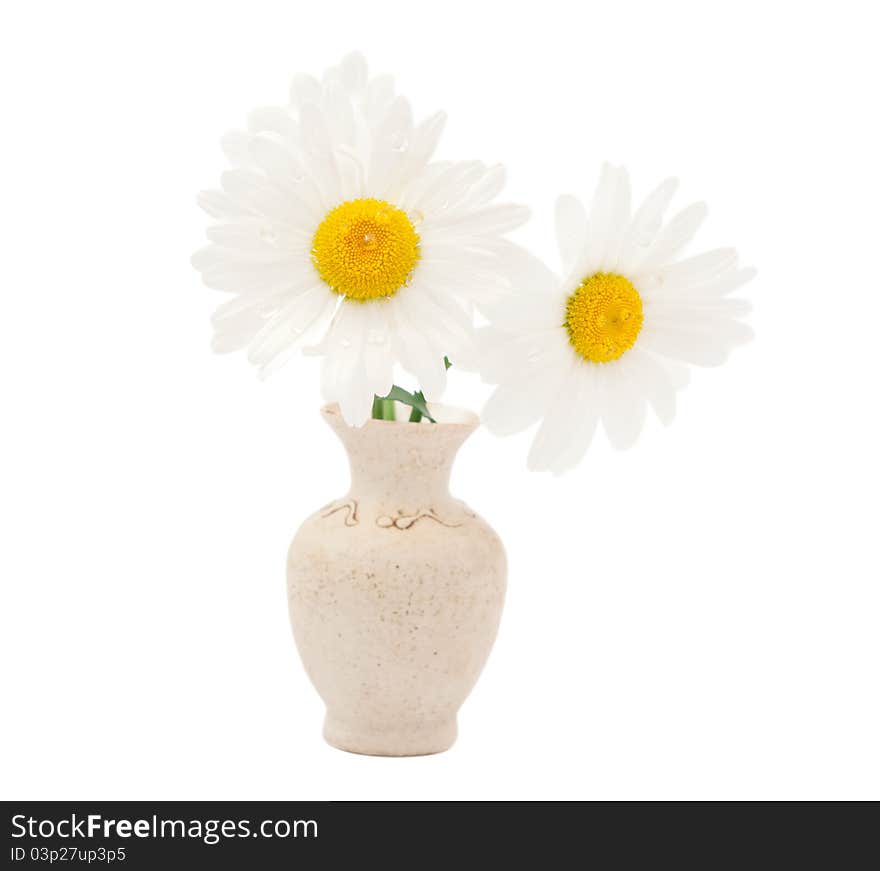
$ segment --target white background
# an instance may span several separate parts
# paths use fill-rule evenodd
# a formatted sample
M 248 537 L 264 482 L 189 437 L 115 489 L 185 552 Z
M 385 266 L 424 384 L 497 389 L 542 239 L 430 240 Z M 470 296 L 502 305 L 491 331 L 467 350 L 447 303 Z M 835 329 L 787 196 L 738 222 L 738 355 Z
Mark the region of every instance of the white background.
M 880 772 L 878 682 L 878 341 L 880 318 L 876 24 L 870 3 L 573 3 L 249 2 L 17 4 L 5 8 L 0 50 L 3 101 L 2 288 L 2 792 L 4 798 L 506 799 L 879 798 Z M 671 429 L 651 425 L 634 451 L 615 454 L 600 438 L 579 470 L 558 480 L 525 471 L 528 436 L 499 442 L 480 430 L 461 451 L 452 488 L 490 520 L 508 545 L 509 599 L 492 659 L 461 714 L 459 743 L 439 757 L 394 760 L 359 757 L 332 750 L 319 738 L 323 708 L 300 666 L 288 628 L 283 573 L 287 542 L 302 519 L 348 485 L 343 451 L 320 420 L 316 362 L 299 360 L 262 385 L 241 355 L 219 358 L 209 352 L 209 314 L 222 296 L 204 288 L 188 262 L 207 221 L 193 203 L 196 190 L 215 186 L 224 164 L 216 140 L 256 106 L 283 102 L 295 71 L 319 72 L 354 47 L 366 52 L 375 71 L 393 72 L 421 117 L 441 107 L 451 115 L 439 156 L 502 161 L 509 167 L 509 198 L 532 205 L 536 217 L 518 237 L 555 265 L 551 205 L 559 192 L 591 193 L 601 159 L 626 163 L 641 194 L 670 172 L 683 179 L 679 204 L 705 197 L 712 211 L 698 247 L 734 244 L 760 274 L 748 288 L 757 338 L 721 369 L 696 372 Z M 479 409 L 488 392 L 474 377 L 454 370 L 447 401 Z

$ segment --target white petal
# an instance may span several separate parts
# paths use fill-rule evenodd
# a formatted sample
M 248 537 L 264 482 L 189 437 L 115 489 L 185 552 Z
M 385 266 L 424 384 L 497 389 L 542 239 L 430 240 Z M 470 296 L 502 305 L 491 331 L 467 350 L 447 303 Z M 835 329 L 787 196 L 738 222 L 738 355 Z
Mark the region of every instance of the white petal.
M 338 297 L 322 286 L 300 296 L 298 308 L 291 311 L 286 334 L 281 333 L 274 348 L 264 344 L 259 353 L 263 362 L 259 364 L 258 377 L 264 379 L 282 367 L 296 351 L 318 340 L 324 332 L 338 305 Z M 322 290 L 323 296 L 316 291 Z
M 196 252 L 191 259 L 193 266 L 203 272 L 222 273 L 246 273 L 251 270 L 254 274 L 283 276 L 290 280 L 298 280 L 306 271 L 314 280 L 315 272 L 309 261 L 300 256 L 294 251 L 281 251 L 271 248 L 271 256 L 267 256 L 261 251 L 252 249 L 244 245 L 236 245 L 228 244 L 241 228 L 236 225 L 218 225 L 207 230 L 212 243 Z
M 623 167 L 618 167 L 616 171 L 616 183 L 614 200 L 608 219 L 606 236 L 601 256 L 597 253 L 597 270 L 602 271 L 614 271 L 617 265 L 625 232 L 631 221 L 631 192 L 629 176 L 627 170 Z
M 303 202 L 259 173 L 248 170 L 239 169 L 225 172 L 221 177 L 221 183 L 225 192 L 236 202 L 259 214 L 285 225 L 305 231 L 311 228 L 313 224 L 310 210 L 306 209 Z
M 715 366 L 724 363 L 734 346 L 749 341 L 752 336 L 751 328 L 739 321 L 731 320 L 703 330 L 676 328 L 663 325 L 645 325 L 638 339 L 640 345 L 663 356 L 701 366 Z
M 555 208 L 555 224 L 557 241 L 564 273 L 569 276 L 583 255 L 587 242 L 587 218 L 586 211 L 580 200 L 570 195 L 562 195 L 557 200 Z
M 640 260 L 634 265 L 633 274 L 637 276 L 663 265 L 669 261 L 690 242 L 706 218 L 707 210 L 705 203 L 694 203 L 675 215 L 660 231 L 654 241 Z
M 687 301 L 679 305 L 656 305 L 645 308 L 645 317 L 652 326 L 661 326 L 691 330 L 713 329 L 730 321 L 748 311 L 748 303 L 744 300 L 729 300 L 723 299 L 700 301 L 688 306 Z
M 242 247 L 234 247 L 213 243 L 204 247 L 193 254 L 191 264 L 201 272 L 230 270 L 235 271 L 253 269 L 257 272 L 267 266 L 271 268 L 282 263 L 284 268 L 296 275 L 301 269 L 304 258 L 298 257 L 295 251 L 282 251 L 268 248 L 272 255 Z M 228 233 L 234 235 L 244 231 L 238 224 L 212 226 L 208 231 L 209 238 L 223 238 Z M 228 236 L 223 241 L 229 241 Z
M 219 329 L 228 320 L 245 313 L 265 318 L 275 313 L 282 304 L 300 291 L 292 286 L 269 292 L 241 294 L 229 300 L 218 307 L 211 316 L 211 324 Z
M 579 384 L 579 365 L 573 358 L 567 368 L 563 370 L 563 377 L 555 396 L 551 397 L 551 401 L 543 421 L 537 431 L 527 458 L 527 467 L 533 471 L 542 471 L 551 469 L 570 444 L 571 430 L 570 426 L 571 418 L 570 397 Z
M 350 93 L 357 93 L 361 91 L 366 87 L 368 76 L 368 70 L 367 63 L 363 55 L 359 52 L 351 52 L 343 58 L 340 64 L 341 77 L 344 84 Z
M 534 293 L 515 292 L 504 295 L 495 303 L 482 306 L 481 310 L 485 313 L 491 322 L 502 329 L 511 331 L 551 329 L 561 327 L 565 323 L 568 294 L 557 286 Z
M 483 379 L 490 383 L 504 383 L 525 377 L 536 368 L 551 364 L 565 369 L 575 358 L 564 327 L 510 334 L 491 327 L 478 329 L 476 345 L 478 349 L 476 364 Z
M 370 419 L 373 399 L 366 385 L 362 370 L 355 366 L 338 399 L 342 415 L 348 426 L 357 427 L 363 426 Z
M 726 275 L 710 284 L 704 286 L 699 289 L 702 296 L 709 297 L 723 297 L 731 293 L 755 277 L 756 273 L 755 269 L 751 267 L 746 267 Z
M 389 318 L 390 309 L 385 300 L 365 304 L 353 303 L 342 303 L 361 309 L 365 323 L 364 330 L 364 371 L 370 395 L 387 396 L 393 385 L 393 367 L 394 359 L 392 343 L 392 328 Z
M 733 248 L 720 248 L 676 262 L 662 268 L 659 272 L 661 280 L 661 293 L 688 287 L 695 284 L 707 282 L 734 267 L 737 262 L 737 251 Z
M 416 126 L 412 132 L 411 141 L 406 145 L 403 163 L 403 176 L 408 178 L 422 172 L 430 160 L 436 148 L 446 123 L 446 113 L 438 112 Z
M 601 407 L 601 386 L 596 367 L 588 364 L 582 364 L 576 367 L 577 376 L 573 386 L 573 393 L 570 399 L 570 416 L 568 444 L 551 465 L 549 470 L 555 475 L 559 475 L 577 466 L 585 455 L 593 439 L 598 423 Z
M 365 101 L 365 114 L 371 125 L 377 124 L 386 114 L 394 98 L 394 82 L 392 76 L 382 75 L 369 81 Z
M 514 242 L 500 237 L 481 239 L 473 250 L 477 255 L 483 258 L 482 262 L 475 261 L 474 267 L 496 272 L 503 277 L 514 291 L 532 294 L 553 294 L 560 286 L 559 278 L 548 268 L 544 261 Z M 461 251 L 458 245 L 446 243 L 438 249 L 448 258 L 467 264 L 467 254 Z M 426 250 L 426 261 L 432 254 L 432 250 Z M 425 233 L 426 243 L 431 242 L 429 235 Z
M 409 102 L 404 97 L 397 97 L 391 104 L 375 132 L 367 175 L 367 185 L 372 194 L 380 198 L 387 199 L 399 192 L 400 172 L 412 134 L 412 113 Z
M 635 264 L 642 256 L 653 241 L 662 224 L 663 216 L 678 186 L 678 180 L 670 178 L 661 183 L 647 198 L 635 214 L 628 227 L 624 232 L 618 257 L 618 270 L 624 274 L 630 274 Z
M 249 134 L 241 130 L 233 130 L 224 135 L 221 139 L 221 147 L 225 155 L 233 167 L 247 167 L 251 165 L 251 161 L 249 151 Z
M 443 215 L 437 216 L 451 218 L 460 216 L 480 207 L 477 203 L 472 203 L 474 189 L 486 178 L 491 169 L 479 161 L 467 161 L 457 164 L 457 172 L 445 191 L 445 200 L 443 204 Z
M 224 192 L 235 202 L 250 209 L 253 191 L 265 183 L 265 179 L 260 173 L 250 169 L 238 169 L 224 172 L 221 176 L 221 182 Z
M 261 107 L 251 111 L 248 115 L 248 128 L 251 134 L 271 134 L 275 135 L 291 144 L 299 142 L 299 129 L 295 120 L 284 107 Z
M 613 447 L 619 450 L 627 449 L 635 443 L 643 427 L 646 409 L 646 398 L 638 389 L 624 356 L 618 360 L 602 364 L 600 374 L 603 383 L 602 392 L 601 417 L 603 427 Z
M 499 164 L 488 168 L 483 176 L 473 184 L 468 194 L 464 205 L 468 208 L 476 208 L 491 202 L 501 191 L 506 181 L 506 168 Z
M 622 206 L 620 201 L 622 188 L 621 171 L 607 163 L 603 166 L 591 205 L 588 221 L 588 242 L 583 256 L 575 268 L 578 273 L 589 275 L 601 269 L 606 261 L 612 238 Z
M 495 261 L 486 261 L 486 268 L 499 272 L 508 282 L 513 289 L 520 292 L 534 294 L 553 294 L 560 285 L 560 281 L 556 274 L 546 266 L 544 262 L 519 245 L 507 239 L 499 237 L 480 241 L 480 250 L 493 257 Z
M 327 350 L 322 372 L 322 390 L 327 400 L 338 402 L 344 419 L 351 426 L 362 426 L 370 416 L 374 395 L 367 382 L 363 356 L 366 323 L 358 310 L 358 304 L 348 304 L 342 303 L 325 340 Z
M 211 343 L 212 350 L 216 353 L 222 354 L 234 352 L 247 346 L 264 324 L 264 319 L 257 311 L 240 312 L 237 316 L 224 319 L 221 325 L 216 330 Z
M 299 73 L 294 78 L 291 84 L 290 93 L 290 101 L 291 105 L 301 110 L 304 105 L 311 104 L 315 104 L 319 103 L 321 96 L 321 86 L 317 79 L 310 75 L 303 73 Z
M 405 197 L 408 207 L 421 214 L 422 217 L 445 216 L 451 212 L 454 206 L 466 193 L 475 179 L 481 175 L 480 164 L 476 162 L 437 162 L 426 167 L 424 172 L 407 186 Z
M 333 142 L 338 145 L 354 146 L 355 122 L 353 109 L 348 95 L 341 85 L 328 85 L 324 89 L 321 105 L 327 128 Z
M 191 265 L 200 272 L 212 269 L 227 262 L 223 257 L 222 252 L 219 252 L 217 246 L 212 244 L 203 247 L 196 251 L 190 258 Z
M 421 330 L 435 346 L 441 348 L 453 358 L 460 351 L 467 352 L 473 340 L 471 321 L 461 307 L 455 304 L 453 300 L 444 300 L 442 294 L 434 293 L 428 285 L 420 283 L 417 277 L 411 285 L 398 291 L 396 295 L 397 304 L 402 308 L 407 318 Z
M 197 197 L 197 203 L 206 213 L 212 217 L 223 220 L 233 219 L 251 214 L 250 210 L 233 201 L 227 194 L 221 191 L 200 191 Z
M 445 390 L 447 377 L 443 351 L 437 348 L 419 329 L 409 318 L 405 309 L 400 306 L 396 296 L 389 301 L 394 322 L 394 336 L 395 352 L 404 368 L 415 377 L 420 388 L 427 398 L 434 400 L 439 399 Z
M 327 126 L 320 109 L 316 105 L 309 103 L 301 108 L 300 113 L 302 129 L 303 147 L 307 169 L 312 173 L 315 181 L 322 194 L 325 207 L 329 208 L 339 203 L 341 199 L 341 187 L 340 176 Z
M 291 200 L 291 207 L 302 213 L 313 225 L 319 220 L 323 211 L 321 194 L 313 179 L 308 176 L 302 164 L 287 145 L 275 138 L 265 135 L 257 135 L 252 138 L 250 145 L 251 155 L 255 164 L 265 173 L 268 178 L 284 191 L 285 197 Z
M 431 217 L 430 222 L 426 220 L 426 227 L 430 226 L 430 231 L 435 234 L 435 238 L 465 237 L 483 234 L 503 234 L 519 227 L 530 218 L 530 210 L 525 206 L 510 204 L 498 204 L 486 206 L 469 213 L 439 217 Z
M 296 264 L 281 261 L 272 263 L 258 262 L 228 262 L 202 271 L 202 280 L 207 287 L 224 292 L 240 293 L 270 291 L 286 286 L 297 273 Z M 220 251 L 227 249 L 216 249 Z
M 659 420 L 665 425 L 669 425 L 674 418 L 676 409 L 676 391 L 685 385 L 673 379 L 670 364 L 638 348 L 633 348 L 627 354 L 630 371 Z
M 486 168 L 480 161 L 463 161 L 452 164 L 449 172 L 443 175 L 440 184 L 432 189 L 431 196 L 420 198 L 419 209 L 428 219 L 452 220 L 469 211 L 466 206 L 472 188 L 486 174 Z
M 528 428 L 545 414 L 548 406 L 557 393 L 566 374 L 566 369 L 558 366 L 546 365 L 542 367 L 535 367 L 527 376 L 502 384 L 495 389 L 484 407 L 481 418 L 491 433 L 499 436 L 512 435 Z
M 434 262 L 420 262 L 418 275 L 419 281 L 425 283 L 439 292 L 486 306 L 499 303 L 511 289 L 503 275 L 484 266 L 470 268 L 462 263 L 432 261 Z
M 649 314 L 652 318 L 656 315 L 662 318 L 673 319 L 680 313 L 685 316 L 737 318 L 746 317 L 752 310 L 751 302 L 741 298 L 732 298 L 703 295 L 688 295 L 650 301 L 645 303 L 644 309 L 646 318 Z
M 259 367 L 265 367 L 280 353 L 301 343 L 306 333 L 313 325 L 315 321 L 327 313 L 336 304 L 332 294 L 323 286 L 316 286 L 306 292 L 300 294 L 288 302 L 268 321 L 254 338 L 249 349 L 248 360 Z
M 303 231 L 274 226 L 271 222 L 259 219 L 224 223 L 208 228 L 207 237 L 217 245 L 245 252 L 251 257 L 267 261 L 300 258 L 304 264 L 309 263 L 311 236 Z
M 301 171 L 289 147 L 276 138 L 269 135 L 264 134 L 251 137 L 249 144 L 249 151 L 252 161 L 270 178 L 278 182 L 290 183 L 294 181 L 297 173 Z
M 435 161 L 426 166 L 422 172 L 406 180 L 397 201 L 397 205 L 402 209 L 409 212 L 417 213 L 417 220 L 422 220 L 425 213 L 423 201 L 425 197 L 429 197 L 435 189 L 441 185 L 445 176 L 453 172 L 454 164 L 444 161 Z

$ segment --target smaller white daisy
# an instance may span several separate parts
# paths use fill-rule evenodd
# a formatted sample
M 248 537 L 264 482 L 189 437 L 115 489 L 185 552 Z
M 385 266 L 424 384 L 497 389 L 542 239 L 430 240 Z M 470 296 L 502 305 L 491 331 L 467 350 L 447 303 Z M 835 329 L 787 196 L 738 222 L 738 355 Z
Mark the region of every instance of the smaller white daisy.
M 674 417 L 676 392 L 687 384 L 687 364 L 710 366 L 724 363 L 732 348 L 749 340 L 753 331 L 740 319 L 750 311 L 748 303 L 728 295 L 753 277 L 754 269 L 738 267 L 736 251 L 727 247 L 684 259 L 676 259 L 697 232 L 707 213 L 704 203 L 692 204 L 664 223 L 663 217 L 678 184 L 673 178 L 662 182 L 632 215 L 628 172 L 605 164 L 588 213 L 577 198 L 562 195 L 556 204 L 556 230 L 565 276 L 562 280 L 525 251 L 519 254 L 517 286 L 512 294 L 486 311 L 491 325 L 484 329 L 479 368 L 485 380 L 498 385 L 484 408 L 483 421 L 497 435 L 514 434 L 540 421 L 528 458 L 529 468 L 559 474 L 577 465 L 585 454 L 600 420 L 613 447 L 627 448 L 637 441 L 649 405 L 665 425 Z

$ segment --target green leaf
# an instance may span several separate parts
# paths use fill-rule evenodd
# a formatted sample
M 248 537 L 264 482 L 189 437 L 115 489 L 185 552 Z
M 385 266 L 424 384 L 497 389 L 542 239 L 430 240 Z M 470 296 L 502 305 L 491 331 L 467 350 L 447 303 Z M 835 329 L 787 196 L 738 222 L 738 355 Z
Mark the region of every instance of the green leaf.
M 413 406 L 409 418 L 409 422 L 420 422 L 424 416 L 419 407 Z M 427 408 L 427 404 L 424 395 L 421 391 L 417 391 L 412 395 L 417 399 Z M 433 423 L 433 419 L 429 418 Z
M 418 422 L 424 417 L 433 423 L 437 422 L 430 414 L 424 395 L 419 390 L 415 393 L 411 393 L 396 385 L 394 385 L 389 393 L 384 397 L 376 397 L 380 402 L 389 401 L 395 401 L 405 405 L 411 407 L 412 411 L 410 417 L 410 422 Z M 374 399 L 373 416 L 376 417 L 376 402 Z M 380 419 L 394 419 L 384 417 Z M 418 416 L 414 418 L 417 413 Z
M 424 394 L 420 391 L 411 393 L 394 384 L 392 390 L 384 397 L 374 396 L 372 415 L 373 419 L 390 420 L 395 420 L 393 402 L 399 402 L 410 407 L 411 411 L 408 422 L 420 422 L 424 417 L 433 423 L 437 423 L 430 413 Z M 447 370 L 453 365 L 447 356 L 444 356 L 444 365 Z

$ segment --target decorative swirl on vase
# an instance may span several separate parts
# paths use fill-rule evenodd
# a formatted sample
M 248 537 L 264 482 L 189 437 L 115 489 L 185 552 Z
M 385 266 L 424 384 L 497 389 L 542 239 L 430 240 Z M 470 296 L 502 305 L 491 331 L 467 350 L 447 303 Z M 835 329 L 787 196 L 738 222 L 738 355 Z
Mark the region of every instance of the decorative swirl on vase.
M 455 528 L 463 525 L 464 519 L 457 521 L 450 521 L 443 518 L 432 508 L 424 508 L 411 515 L 399 511 L 393 515 L 383 514 L 376 517 L 375 524 L 378 528 L 405 530 L 412 528 L 419 520 L 427 519 L 449 528 Z M 355 527 L 361 522 L 358 513 L 358 501 L 353 499 L 331 501 L 319 511 L 319 515 L 323 520 L 341 511 L 345 512 L 344 525 L 348 527 Z M 464 517 L 472 517 L 476 516 L 470 509 L 463 505 Z
M 444 526 L 452 528 L 461 526 L 463 522 L 449 522 L 443 519 L 431 508 L 427 509 L 421 509 L 416 513 L 412 515 L 408 515 L 400 513 L 394 516 L 386 515 L 381 515 L 376 518 L 376 525 L 382 528 L 393 528 L 405 530 L 410 528 L 421 519 L 430 519 Z
M 330 503 L 321 510 L 320 515 L 323 519 L 329 517 L 339 511 L 345 510 L 346 514 L 344 519 L 345 525 L 350 527 L 358 524 L 359 520 L 357 513 L 357 504 L 356 500 L 351 499 L 343 501 L 338 500 Z

